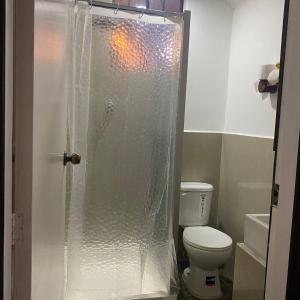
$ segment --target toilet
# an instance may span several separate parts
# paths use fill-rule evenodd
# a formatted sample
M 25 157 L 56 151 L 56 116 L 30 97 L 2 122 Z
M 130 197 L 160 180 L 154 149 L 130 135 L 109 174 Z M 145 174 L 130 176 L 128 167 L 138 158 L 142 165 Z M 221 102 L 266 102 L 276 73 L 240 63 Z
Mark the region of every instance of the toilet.
M 220 285 L 219 274 L 218 268 L 226 263 L 231 254 L 232 248 L 232 239 L 224 233 L 218 230 L 208 226 L 213 189 L 211 184 L 199 182 L 182 182 L 181 186 L 179 224 L 184 227 L 183 236 L 183 243 L 189 258 L 190 267 L 185 269 L 183 273 L 183 280 L 189 292 L 195 297 L 202 299 L 218 299 L 222 297 L 222 293 Z

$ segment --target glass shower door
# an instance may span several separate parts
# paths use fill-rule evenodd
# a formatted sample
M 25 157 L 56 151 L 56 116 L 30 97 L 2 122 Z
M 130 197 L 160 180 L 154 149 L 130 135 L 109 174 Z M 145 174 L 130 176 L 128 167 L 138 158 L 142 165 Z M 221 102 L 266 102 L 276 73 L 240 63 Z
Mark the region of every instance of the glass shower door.
M 68 169 L 68 193 L 66 239 L 66 300 L 128 299 L 170 295 L 171 289 L 177 287 L 176 262 L 172 230 L 174 149 L 175 140 L 182 38 L 182 24 L 181 17 L 170 19 L 160 17 L 134 14 L 94 7 L 91 16 L 87 10 L 79 12 L 77 18 L 77 34 L 83 39 L 75 39 L 74 98 L 69 106 L 69 137 L 70 151 L 82 154 L 82 165 Z

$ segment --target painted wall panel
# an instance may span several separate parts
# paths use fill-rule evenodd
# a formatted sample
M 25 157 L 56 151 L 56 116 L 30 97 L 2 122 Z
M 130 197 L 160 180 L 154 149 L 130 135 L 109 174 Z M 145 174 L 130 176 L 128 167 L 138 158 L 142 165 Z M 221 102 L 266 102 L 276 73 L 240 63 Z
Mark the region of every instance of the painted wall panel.
M 187 92 L 185 116 L 185 130 L 212 131 L 222 131 L 224 126 L 227 86 L 228 64 L 230 45 L 230 40 L 232 21 L 232 8 L 226 1 L 212 0 L 187 0 L 185 9 L 191 10 L 191 25 L 187 88 Z
M 269 213 L 270 211 L 273 162 L 273 139 L 250 137 L 239 135 L 223 134 L 221 166 L 220 175 L 218 222 L 220 229 L 229 235 L 233 239 L 234 249 L 237 242 L 243 242 L 244 238 L 244 228 L 245 214 L 254 213 Z M 232 255 L 225 267 L 224 272 L 226 276 L 233 277 L 234 263 L 234 250 Z
M 259 78 L 260 66 L 267 64 L 274 64 L 279 61 L 280 53 L 284 0 L 253 0 L 233 1 L 187 0 L 185 9 L 191 10 L 191 30 L 188 77 L 185 122 L 185 131 L 223 132 L 268 137 L 273 137 L 275 120 L 277 94 L 271 97 L 267 95 L 263 96 L 255 91 L 254 84 Z
M 243 2 L 234 9 L 229 68 L 228 87 L 225 124 L 225 132 L 230 132 L 266 136 L 272 137 L 274 133 L 277 94 L 270 97 L 269 95 L 263 96 L 255 91 L 254 84 L 259 78 L 260 66 L 267 64 L 276 64 L 280 59 L 280 53 L 284 0 L 249 0 Z

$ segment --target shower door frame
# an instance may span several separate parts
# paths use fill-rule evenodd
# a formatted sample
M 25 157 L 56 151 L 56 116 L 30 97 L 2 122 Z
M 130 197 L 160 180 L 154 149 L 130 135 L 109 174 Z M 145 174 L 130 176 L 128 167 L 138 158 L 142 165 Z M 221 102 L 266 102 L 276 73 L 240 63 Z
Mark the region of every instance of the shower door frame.
M 179 219 L 180 192 L 181 177 L 182 155 L 184 126 L 186 95 L 187 78 L 188 66 L 189 46 L 190 30 L 191 12 L 186 9 L 183 13 L 183 31 L 182 54 L 180 72 L 180 78 L 177 107 L 176 134 L 175 158 L 174 179 L 174 192 L 173 190 L 174 197 L 173 208 L 174 206 L 173 215 L 173 233 L 175 245 L 176 253 L 178 252 L 178 241 Z

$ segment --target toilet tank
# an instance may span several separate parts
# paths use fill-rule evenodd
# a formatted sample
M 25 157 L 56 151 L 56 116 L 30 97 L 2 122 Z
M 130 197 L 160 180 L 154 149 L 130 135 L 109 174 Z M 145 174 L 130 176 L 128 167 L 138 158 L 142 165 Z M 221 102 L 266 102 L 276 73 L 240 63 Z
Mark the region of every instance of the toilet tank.
M 182 182 L 181 185 L 180 200 L 179 223 L 182 226 L 196 226 L 207 225 L 209 221 L 213 189 L 213 187 L 211 184 L 200 182 Z

